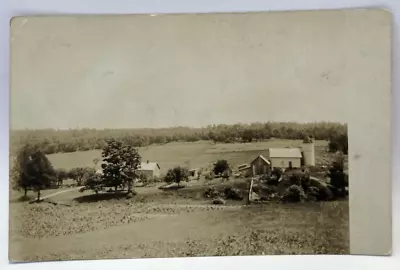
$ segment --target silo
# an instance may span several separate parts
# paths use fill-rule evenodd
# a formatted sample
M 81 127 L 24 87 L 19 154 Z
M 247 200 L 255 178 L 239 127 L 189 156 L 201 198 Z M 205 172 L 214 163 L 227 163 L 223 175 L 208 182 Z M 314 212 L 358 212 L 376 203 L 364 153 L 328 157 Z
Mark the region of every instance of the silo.
M 315 155 L 314 142 L 303 142 L 302 147 L 303 154 L 304 160 L 304 165 L 309 166 L 315 166 Z

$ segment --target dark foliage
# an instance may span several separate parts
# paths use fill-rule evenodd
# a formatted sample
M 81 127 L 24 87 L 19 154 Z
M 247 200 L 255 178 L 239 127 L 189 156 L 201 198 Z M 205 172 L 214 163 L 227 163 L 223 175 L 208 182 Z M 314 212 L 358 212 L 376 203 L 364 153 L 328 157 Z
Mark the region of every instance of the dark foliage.
M 230 168 L 228 163 L 227 160 L 219 160 L 214 164 L 213 172 L 217 175 L 226 173 L 225 174 L 225 176 L 228 172 L 229 168 Z
M 347 155 L 348 153 L 348 137 L 346 132 L 345 134 L 341 134 L 337 136 L 331 138 L 328 145 L 330 153 L 331 152 L 335 152 L 340 151 Z
M 160 144 L 178 141 L 185 141 L 190 142 L 202 140 L 211 140 L 217 142 L 245 142 L 270 139 L 272 137 L 284 139 L 302 139 L 309 136 L 317 140 L 329 140 L 335 143 L 338 141 L 342 142 L 343 138 L 347 136 L 347 126 L 342 124 L 325 122 L 301 124 L 299 123 L 276 123 L 269 122 L 265 123 L 242 124 L 228 125 L 212 125 L 202 128 L 195 128 L 181 127 L 158 129 L 106 129 L 102 130 L 90 129 L 85 129 L 55 130 L 51 129 L 41 130 L 14 130 L 11 134 L 10 147 L 12 153 L 16 153 L 21 146 L 28 142 L 37 144 L 44 154 L 49 154 L 63 152 L 85 151 L 93 149 L 103 149 L 106 145 L 108 139 L 113 138 L 127 145 L 134 147 L 140 147 L 152 144 Z M 334 140 L 331 138 L 339 138 Z
M 300 202 L 305 200 L 306 198 L 304 191 L 302 187 L 297 185 L 292 185 L 286 190 L 282 198 L 282 201 L 287 202 Z
M 25 192 L 25 197 L 28 190 L 31 189 L 37 192 L 37 200 L 40 201 L 40 191 L 46 188 L 49 188 L 57 185 L 57 175 L 51 163 L 48 159 L 40 149 L 34 145 L 27 144 L 19 151 L 12 173 L 14 188 L 17 189 L 23 189 Z
M 178 187 L 181 181 L 188 181 L 189 177 L 189 173 L 187 169 L 179 166 L 172 169 L 169 169 L 164 179 L 166 181 L 164 182 L 170 183 L 174 182 L 178 184 Z
M 348 177 L 344 171 L 344 161 L 342 156 L 340 156 L 334 161 L 329 169 L 328 176 L 330 179 L 330 184 L 341 192 L 348 186 Z
M 240 191 L 239 189 L 230 187 L 226 187 L 224 190 L 224 194 L 226 199 L 235 200 L 243 200 L 243 195 Z
M 59 169 L 55 170 L 57 181 L 58 186 L 61 186 L 63 183 L 63 181 L 69 178 L 69 173 L 64 169 Z
M 103 160 L 102 168 L 103 170 L 102 183 L 104 187 L 114 187 L 116 191 L 117 188 L 122 186 L 126 184 L 128 185 L 128 193 L 133 191 L 132 190 L 133 181 L 139 177 L 138 172 L 140 165 L 141 158 L 136 148 L 125 144 L 121 141 L 112 139 L 107 141 L 107 143 L 103 150 L 102 154 Z

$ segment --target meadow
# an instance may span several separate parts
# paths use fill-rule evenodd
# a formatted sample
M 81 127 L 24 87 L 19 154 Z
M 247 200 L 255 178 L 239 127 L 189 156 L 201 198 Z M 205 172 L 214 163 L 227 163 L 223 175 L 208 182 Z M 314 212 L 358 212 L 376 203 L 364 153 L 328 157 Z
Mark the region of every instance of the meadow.
M 240 189 L 245 195 L 248 190 L 247 182 L 243 179 L 231 179 L 227 182 L 219 178 L 206 183 L 199 181 L 190 181 L 183 189 L 172 191 L 161 191 L 157 186 L 135 187 L 137 195 L 128 200 L 123 195 L 120 198 L 103 193 L 98 196 L 90 192 L 81 193 L 76 189 L 66 190 L 48 200 L 58 204 L 54 205 L 46 202 L 38 204 L 14 201 L 10 202 L 10 259 L 14 261 L 40 261 L 78 259 L 105 259 L 120 258 L 167 257 L 290 254 L 349 254 L 349 230 L 348 226 L 349 210 L 348 200 L 288 204 L 272 202 L 263 204 L 245 205 L 245 201 L 233 201 L 227 200 L 225 205 L 213 205 L 212 200 L 204 197 L 204 192 L 208 187 L 233 186 Z M 148 160 L 159 163 L 163 174 L 171 167 L 178 165 L 194 168 L 211 168 L 212 163 L 219 159 L 226 159 L 232 167 L 252 161 L 258 154 L 265 154 L 269 147 L 295 147 L 301 144 L 301 140 L 270 140 L 261 142 L 236 144 L 214 143 L 208 141 L 190 142 L 177 142 L 138 148 L 143 161 Z M 68 169 L 76 167 L 95 166 L 92 159 L 101 158 L 101 151 L 94 150 L 88 151 L 47 155 L 54 167 Z M 315 141 L 316 165 L 328 165 L 334 155 L 327 152 L 327 141 Z M 53 191 L 44 191 L 45 196 Z
M 249 143 L 213 143 L 209 141 L 189 142 L 175 142 L 138 148 L 143 162 L 147 161 L 159 163 L 162 173 L 166 173 L 167 170 L 175 166 L 185 166 L 189 168 L 211 168 L 212 163 L 220 159 L 226 159 L 231 166 L 235 167 L 241 164 L 250 162 L 260 154 L 266 155 L 268 148 L 275 147 L 297 147 L 301 145 L 302 140 L 293 140 L 271 139 L 271 140 Z M 55 168 L 71 169 L 77 167 L 95 167 L 93 160 L 97 158 L 101 160 L 101 150 L 91 150 L 89 151 L 83 151 L 68 153 L 60 153 L 47 155 L 49 159 Z M 328 165 L 333 154 L 327 152 L 327 148 L 328 142 L 323 140 L 315 141 L 316 161 L 316 165 Z M 96 167 L 100 167 L 99 163 Z

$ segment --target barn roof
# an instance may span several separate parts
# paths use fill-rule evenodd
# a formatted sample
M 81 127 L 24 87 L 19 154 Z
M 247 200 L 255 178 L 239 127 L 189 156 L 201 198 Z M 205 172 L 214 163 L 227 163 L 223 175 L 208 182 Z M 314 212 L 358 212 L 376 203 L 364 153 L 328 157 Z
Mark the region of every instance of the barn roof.
M 154 170 L 158 167 L 160 170 L 160 167 L 158 163 L 152 162 L 143 162 L 145 163 L 141 163 L 141 165 L 139 169 L 137 170 Z
M 269 154 L 270 158 L 301 158 L 302 156 L 301 152 L 299 148 L 270 148 L 269 150 Z
M 270 164 L 270 161 L 263 156 L 261 155 L 258 156 L 258 157 L 254 159 L 251 163 L 252 164 L 259 158 L 263 160 L 265 163 Z

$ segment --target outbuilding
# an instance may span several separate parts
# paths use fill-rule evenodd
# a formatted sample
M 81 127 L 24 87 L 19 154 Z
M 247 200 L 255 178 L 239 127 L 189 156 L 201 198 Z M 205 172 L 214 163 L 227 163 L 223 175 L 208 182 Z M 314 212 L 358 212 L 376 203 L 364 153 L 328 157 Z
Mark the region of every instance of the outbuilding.
M 138 172 L 141 173 L 147 177 L 147 178 L 160 177 L 160 167 L 158 163 L 152 162 L 147 161 L 147 162 L 141 164 L 140 168 L 138 168 Z

